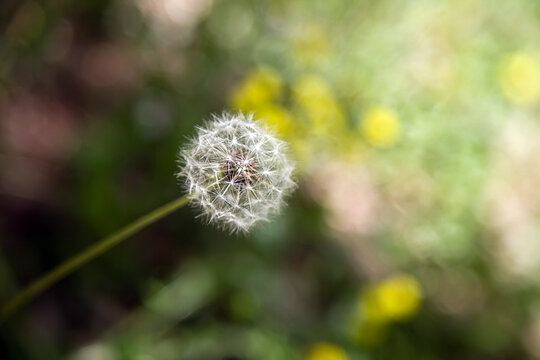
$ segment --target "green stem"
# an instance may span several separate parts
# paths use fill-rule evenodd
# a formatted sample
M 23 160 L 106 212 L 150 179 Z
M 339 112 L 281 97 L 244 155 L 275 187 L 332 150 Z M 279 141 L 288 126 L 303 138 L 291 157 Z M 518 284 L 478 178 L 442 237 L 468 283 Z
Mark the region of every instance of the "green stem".
M 38 279 L 36 280 L 20 291 L 3 305 L 0 308 L 0 324 L 6 320 L 20 308 L 28 303 L 34 298 L 62 279 L 82 266 L 113 247 L 145 227 L 155 222 L 189 202 L 187 197 L 182 197 L 160 207 L 153 211 L 145 215 L 113 234 L 101 240 L 75 255 Z

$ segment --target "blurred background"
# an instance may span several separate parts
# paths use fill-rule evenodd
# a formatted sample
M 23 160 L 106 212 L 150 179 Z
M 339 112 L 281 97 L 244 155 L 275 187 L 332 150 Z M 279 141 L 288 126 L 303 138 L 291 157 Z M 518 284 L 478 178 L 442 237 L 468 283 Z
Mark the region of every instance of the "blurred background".
M 283 213 L 244 236 L 231 236 L 197 220 L 193 210 L 186 207 L 147 229 L 65 279 L 27 306 L 0 329 L 0 358 L 5 359 L 141 360 L 196 359 L 292 359 L 325 360 L 384 359 L 540 359 L 540 1 L 439 0 L 390 1 L 346 0 L 166 0 L 25 1 L 3 0 L 0 6 L 0 301 L 5 301 L 25 284 L 85 247 L 141 215 L 183 194 L 175 177 L 178 149 L 211 112 L 232 111 L 254 112 L 291 145 L 299 187 Z

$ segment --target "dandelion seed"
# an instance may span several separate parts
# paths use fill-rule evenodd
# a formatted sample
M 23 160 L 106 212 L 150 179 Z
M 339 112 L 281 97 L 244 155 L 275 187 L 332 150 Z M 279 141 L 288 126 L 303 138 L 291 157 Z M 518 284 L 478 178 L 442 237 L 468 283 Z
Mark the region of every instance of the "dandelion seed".
M 184 181 L 192 203 L 200 207 L 202 211 L 201 215 L 208 221 L 233 232 L 249 230 L 255 223 L 261 220 L 267 221 L 270 215 L 277 213 L 282 206 L 285 198 L 294 189 L 295 183 L 291 178 L 293 166 L 287 157 L 285 143 L 269 134 L 267 129 L 254 121 L 251 116 L 245 116 L 240 113 L 234 115 L 225 113 L 220 116 L 216 116 L 203 128 L 199 128 L 197 135 L 185 149 L 181 150 L 180 157 L 184 165 L 178 174 Z

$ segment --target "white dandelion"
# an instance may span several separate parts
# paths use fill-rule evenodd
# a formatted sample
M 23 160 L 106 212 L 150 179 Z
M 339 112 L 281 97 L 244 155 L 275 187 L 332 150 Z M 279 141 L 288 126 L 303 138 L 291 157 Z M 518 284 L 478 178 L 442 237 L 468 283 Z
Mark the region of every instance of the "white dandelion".
M 210 222 L 233 232 L 246 231 L 260 220 L 267 221 L 270 215 L 278 213 L 283 204 L 285 197 L 291 193 L 296 185 L 291 178 L 293 166 L 286 153 L 287 149 L 286 144 L 272 135 L 266 127 L 254 121 L 251 115 L 223 113 L 220 117 L 215 115 L 204 127 L 198 128 L 197 136 L 179 153 L 183 167 L 177 175 L 183 179 L 192 204 L 199 206 L 202 210 L 201 214 Z

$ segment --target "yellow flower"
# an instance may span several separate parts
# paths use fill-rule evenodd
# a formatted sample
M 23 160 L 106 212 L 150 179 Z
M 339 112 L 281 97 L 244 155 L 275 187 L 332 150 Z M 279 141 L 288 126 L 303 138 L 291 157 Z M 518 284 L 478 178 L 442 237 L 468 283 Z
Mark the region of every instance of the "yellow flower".
M 261 119 L 261 120 L 266 122 L 267 125 L 274 129 L 278 134 L 286 135 L 292 130 L 293 118 L 289 111 L 282 107 L 277 105 L 269 104 L 260 107 L 254 111 L 257 118 Z
M 292 86 L 293 100 L 307 116 L 310 121 L 310 130 L 319 135 L 328 137 L 342 129 L 344 124 L 344 115 L 342 110 L 330 89 L 322 78 L 314 75 L 302 75 Z
M 418 282 L 413 276 L 405 274 L 396 275 L 384 280 L 367 291 L 362 296 L 360 304 L 362 313 L 364 318 L 367 322 L 382 323 L 393 321 L 405 320 L 415 315 L 420 307 L 422 294 L 420 286 Z
M 320 77 L 315 75 L 301 75 L 295 82 L 292 87 L 293 95 L 296 102 L 306 108 L 313 106 L 313 101 L 327 101 L 333 97 L 331 91 L 324 80 Z
M 500 85 L 505 95 L 513 102 L 519 105 L 526 105 L 531 104 L 537 101 L 540 95 L 540 66 L 532 57 L 524 53 L 515 53 L 506 56 L 502 61 L 499 70 L 499 79 Z
M 392 110 L 382 107 L 373 107 L 366 112 L 361 123 L 361 130 L 364 137 L 370 144 L 377 147 L 386 148 L 392 146 L 398 139 L 400 132 L 400 126 L 398 116 Z
M 234 90 L 231 99 L 231 104 L 233 108 L 246 112 L 253 111 L 274 101 L 283 95 L 283 83 L 279 74 L 272 70 L 267 68 L 261 68 L 252 72 L 240 86 Z
M 306 360 L 347 360 L 348 356 L 343 349 L 336 345 L 328 343 L 317 343 L 312 345 L 308 351 L 306 356 Z

